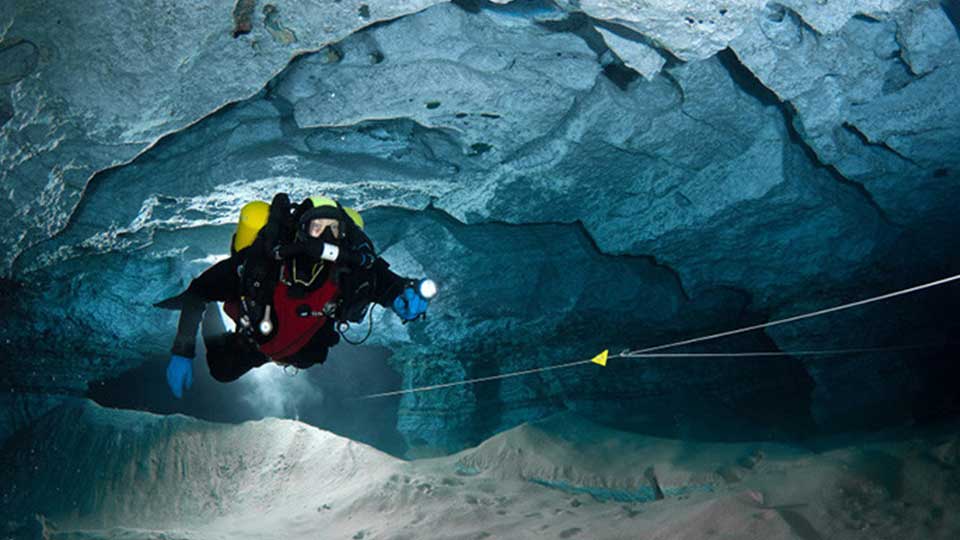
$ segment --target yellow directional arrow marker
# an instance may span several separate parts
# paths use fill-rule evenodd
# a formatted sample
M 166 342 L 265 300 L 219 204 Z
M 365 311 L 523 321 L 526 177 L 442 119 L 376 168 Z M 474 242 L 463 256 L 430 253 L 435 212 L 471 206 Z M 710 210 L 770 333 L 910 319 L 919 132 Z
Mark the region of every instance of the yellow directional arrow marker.
M 602 366 L 606 366 L 607 362 L 608 354 L 609 350 L 604 350 L 604 351 L 592 359 L 591 362 L 598 364 Z

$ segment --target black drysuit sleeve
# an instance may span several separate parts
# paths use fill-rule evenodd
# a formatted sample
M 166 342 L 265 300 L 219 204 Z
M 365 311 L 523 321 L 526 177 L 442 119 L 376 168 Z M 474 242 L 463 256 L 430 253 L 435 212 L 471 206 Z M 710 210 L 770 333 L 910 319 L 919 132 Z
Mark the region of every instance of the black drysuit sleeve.
M 238 253 L 226 259 L 217 263 L 206 270 L 193 280 L 182 296 L 182 304 L 177 333 L 171 352 L 176 355 L 193 358 L 195 354 L 196 335 L 207 303 L 213 301 L 226 301 L 239 300 L 241 284 L 238 269 L 244 260 Z
M 411 280 L 402 277 L 396 274 L 389 269 L 389 264 L 381 258 L 377 257 L 370 271 L 374 272 L 374 301 L 382 306 L 389 308 L 393 306 L 393 300 L 400 295 Z
M 400 276 L 391 271 L 387 262 L 375 254 L 372 242 L 364 231 L 351 222 L 348 225 L 348 250 L 353 254 L 353 258 L 360 260 L 367 256 L 374 261 L 365 269 L 357 269 L 357 271 L 370 273 L 366 279 L 370 279 L 374 285 L 372 300 L 384 307 L 392 307 L 393 300 L 400 295 L 411 280 Z

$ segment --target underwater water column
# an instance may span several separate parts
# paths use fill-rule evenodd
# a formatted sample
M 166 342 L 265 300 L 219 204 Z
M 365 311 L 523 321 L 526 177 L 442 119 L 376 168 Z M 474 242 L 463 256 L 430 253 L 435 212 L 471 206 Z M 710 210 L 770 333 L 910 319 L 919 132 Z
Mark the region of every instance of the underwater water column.
M 960 34 L 956 1 L 631 2 L 372 0 L 125 3 L 13 0 L 0 6 L 0 376 L 0 538 L 582 538 L 945 539 L 958 537 L 960 431 L 957 348 L 960 271 L 957 206 L 960 201 Z

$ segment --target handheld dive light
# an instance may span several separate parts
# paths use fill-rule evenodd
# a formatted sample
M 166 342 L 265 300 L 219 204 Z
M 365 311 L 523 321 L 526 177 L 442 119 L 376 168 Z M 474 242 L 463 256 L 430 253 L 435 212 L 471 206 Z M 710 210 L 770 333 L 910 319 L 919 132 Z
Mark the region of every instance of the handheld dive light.
M 437 294 L 438 290 L 437 284 L 431 279 L 426 278 L 419 281 L 416 288 L 419 295 L 425 299 L 430 300 Z
M 435 281 L 428 278 L 426 278 L 419 281 L 410 280 L 409 286 L 413 288 L 419 296 L 428 301 L 436 295 L 438 291 L 438 287 Z M 402 324 L 406 324 L 413 321 L 426 318 L 426 313 L 422 313 L 413 319 L 407 320 L 403 320 Z

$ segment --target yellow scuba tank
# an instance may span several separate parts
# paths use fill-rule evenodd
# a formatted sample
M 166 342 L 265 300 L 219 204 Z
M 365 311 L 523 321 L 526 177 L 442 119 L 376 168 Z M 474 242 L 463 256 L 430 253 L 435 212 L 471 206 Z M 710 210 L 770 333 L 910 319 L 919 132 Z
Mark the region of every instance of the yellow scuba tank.
M 233 237 L 232 250 L 235 253 L 251 245 L 256 238 L 259 231 L 268 221 L 270 205 L 263 201 L 252 201 L 243 206 L 241 210 L 236 232 Z
M 343 208 L 345 212 L 351 219 L 360 229 L 364 229 L 364 222 L 361 216 L 358 211 L 353 208 L 344 206 Z

